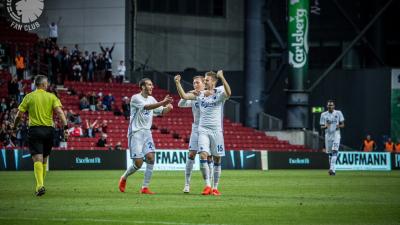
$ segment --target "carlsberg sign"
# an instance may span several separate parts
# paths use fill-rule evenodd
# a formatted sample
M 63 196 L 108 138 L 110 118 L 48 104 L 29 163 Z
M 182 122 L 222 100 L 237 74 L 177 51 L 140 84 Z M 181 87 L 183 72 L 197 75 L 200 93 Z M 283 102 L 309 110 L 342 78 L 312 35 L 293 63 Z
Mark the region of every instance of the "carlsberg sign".
M 297 68 L 302 68 L 306 65 L 307 61 L 308 48 L 308 28 L 309 24 L 308 15 L 308 0 L 290 0 L 289 17 L 289 34 L 288 38 L 289 56 L 289 63 L 292 67 Z

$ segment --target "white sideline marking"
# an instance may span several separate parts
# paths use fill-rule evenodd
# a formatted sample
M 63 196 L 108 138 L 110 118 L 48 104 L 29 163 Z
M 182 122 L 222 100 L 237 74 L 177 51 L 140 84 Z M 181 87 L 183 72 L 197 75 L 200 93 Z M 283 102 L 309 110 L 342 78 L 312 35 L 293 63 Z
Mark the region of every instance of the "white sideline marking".
M 187 223 L 170 222 L 160 221 L 140 221 L 124 220 L 106 219 L 84 218 L 34 218 L 8 217 L 0 217 L 0 220 L 16 220 L 37 221 L 45 221 L 66 222 L 70 222 L 74 221 L 79 222 L 79 221 L 88 222 L 94 222 L 111 223 L 115 223 L 134 224 L 153 224 L 174 225 L 229 225 L 227 224 L 219 224 Z

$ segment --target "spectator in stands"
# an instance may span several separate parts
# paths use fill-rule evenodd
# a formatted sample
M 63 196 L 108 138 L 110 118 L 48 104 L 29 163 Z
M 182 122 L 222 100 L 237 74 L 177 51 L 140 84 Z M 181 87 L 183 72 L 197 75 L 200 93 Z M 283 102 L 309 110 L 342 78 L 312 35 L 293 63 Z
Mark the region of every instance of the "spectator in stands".
M 82 121 L 81 120 L 80 114 L 76 113 L 71 109 L 66 113 L 64 112 L 66 115 L 68 122 L 68 123 L 77 124 L 81 124 Z
M 109 93 L 109 94 L 103 97 L 103 101 L 102 102 L 104 106 L 104 108 L 108 111 L 112 111 L 112 107 L 111 107 L 113 102 L 115 102 L 115 99 L 113 95 L 111 94 L 113 93 Z
M 79 48 L 79 46 L 80 45 L 76 44 L 74 46 L 74 50 L 73 48 L 71 56 L 74 58 L 74 56 L 77 60 L 79 56 L 80 56 L 81 52 Z
M 23 81 L 24 80 L 20 80 L 19 82 L 18 80 L 18 90 L 17 101 L 19 105 L 21 103 L 23 98 L 24 98 L 26 85 L 25 84 Z
M 5 98 L 3 98 L 1 99 L 0 108 L 0 112 L 2 113 L 7 111 L 8 110 L 8 106 L 7 102 Z
M 384 148 L 386 152 L 394 152 L 395 150 L 395 146 L 393 142 L 392 141 L 391 137 L 388 137 L 387 141 L 384 143 Z
M 104 56 L 104 57 L 106 60 L 107 67 L 111 67 L 112 59 L 112 53 L 114 49 L 115 45 L 115 44 L 114 42 L 111 48 L 111 49 L 108 47 L 106 47 L 105 50 L 101 44 L 100 42 L 99 44 L 100 48 Z
M 97 58 L 96 65 L 96 71 L 97 71 L 95 75 L 96 81 L 104 81 L 105 75 L 106 66 L 106 62 L 104 58 L 103 54 L 100 53 Z
M 18 80 L 16 76 L 15 76 L 9 81 L 8 86 L 8 95 L 12 98 L 17 99 L 19 93 L 18 86 Z
M 18 107 L 17 109 L 18 105 L 17 102 L 15 100 L 11 100 L 10 105 L 10 120 L 11 118 L 10 123 L 11 126 L 14 120 L 15 120 L 16 114 L 18 111 Z
M 90 57 L 89 58 L 87 62 L 86 61 L 87 66 L 87 70 L 88 70 L 87 74 L 87 78 L 89 82 L 93 82 L 94 80 L 94 73 L 96 65 L 96 52 L 92 52 L 92 54 L 88 56 Z
M 118 73 L 117 79 L 116 79 L 118 83 L 122 83 L 123 82 L 125 78 L 125 74 L 126 68 L 124 64 L 124 62 L 125 61 L 121 60 L 119 66 L 118 64 L 117 72 L 118 70 L 117 75 Z
M 371 152 L 375 150 L 376 149 L 376 145 L 375 141 L 371 139 L 371 135 L 368 134 L 366 137 L 366 139 L 364 139 L 362 145 L 361 144 L 361 149 L 365 152 Z
M 101 137 L 98 141 L 96 146 L 99 147 L 106 147 L 107 145 L 107 134 L 103 133 L 101 136 Z
M 5 141 L 3 142 L 3 146 L 8 147 L 8 148 L 15 147 L 15 145 L 12 140 L 11 136 L 8 132 L 5 136 Z
M 55 147 L 60 147 L 60 143 L 63 137 L 63 131 L 59 124 L 57 120 L 55 121 L 54 122 L 54 128 L 53 145 Z
M 72 68 L 74 77 L 75 82 L 76 81 L 82 81 L 82 69 L 81 65 L 80 65 L 78 60 L 77 60 Z
M 83 96 L 80 100 L 80 110 L 84 111 L 88 111 L 90 107 L 90 104 L 86 96 Z
M 115 146 L 114 150 L 117 151 L 121 151 L 122 149 L 122 147 L 121 142 L 117 142 L 117 144 Z
M 25 60 L 24 58 L 19 51 L 16 54 L 15 63 L 16 67 L 16 71 L 18 80 L 20 80 L 24 79 L 24 73 L 26 65 L 25 64 Z
M 96 110 L 99 111 L 104 111 L 105 109 L 103 104 L 101 100 L 98 100 L 96 106 Z
M 96 105 L 98 98 L 95 92 L 94 91 L 89 95 L 88 99 L 89 103 L 89 107 L 91 111 L 96 111 Z
M 83 137 L 83 131 L 81 127 L 80 128 L 80 124 L 74 124 L 74 127 L 70 128 L 68 131 L 69 135 L 72 137 Z
M 28 131 L 28 127 L 26 119 L 24 119 L 20 125 L 19 124 L 18 128 L 16 132 L 16 136 L 18 148 L 19 147 L 27 146 L 25 144 L 27 139 Z
M 59 127 L 61 132 L 60 141 L 59 147 L 62 148 L 66 148 L 68 147 L 67 143 L 67 139 L 64 134 L 64 129 L 68 129 L 68 124 L 67 127 L 61 127 L 61 123 Z
M 59 17 L 58 21 L 56 22 L 58 23 L 53 22 L 50 24 L 48 24 L 49 30 L 49 37 L 51 41 L 55 44 L 57 44 L 58 34 L 58 25 L 60 22 L 62 18 L 63 17 Z
M 50 84 L 47 90 L 49 92 L 53 94 L 58 98 L 59 98 L 59 95 L 57 90 L 57 86 L 55 84 L 51 84 L 51 86 Z
M 111 104 L 111 110 L 115 116 L 121 116 L 122 114 L 121 110 L 119 106 L 113 102 Z
M 128 97 L 126 95 L 123 99 L 122 107 L 123 113 L 123 114 L 126 120 L 129 118 L 130 114 L 130 102 Z
M 104 56 L 105 62 L 105 81 L 107 82 L 111 82 L 112 74 L 112 52 L 115 46 L 115 43 L 113 43 L 113 45 L 111 48 L 107 47 L 104 49 L 100 42 L 99 44 L 100 48 Z
M 97 127 L 97 124 L 98 120 L 96 120 L 92 123 L 90 123 L 90 121 L 86 119 L 86 133 L 87 137 L 91 138 L 94 137 L 95 137 L 95 130 L 96 132 L 95 128 Z
M 71 65 L 72 59 L 70 54 L 67 48 L 65 47 L 63 47 L 61 63 L 60 71 L 62 75 L 62 83 L 66 78 L 70 79 L 72 66 Z
M 31 80 L 32 81 L 30 86 L 30 91 L 32 92 L 36 90 L 36 87 L 34 82 L 33 81 L 34 81 L 34 77 L 32 77 Z
M 394 147 L 396 153 L 400 153 L 400 137 L 399 139 L 398 137 L 397 142 Z
M 108 130 L 108 125 L 107 120 L 103 120 L 99 127 L 99 131 L 103 133 L 109 133 L 107 132 Z
M 0 132 L 0 142 L 3 143 L 4 143 L 6 136 L 8 133 L 7 127 L 6 123 L 3 122 L 1 125 Z
M 51 73 L 48 74 L 48 76 L 50 83 L 55 84 L 57 81 L 57 75 L 61 70 L 61 63 L 60 65 L 61 59 L 61 55 L 59 47 L 56 44 L 51 50 L 50 55 L 51 67 Z
M 88 50 L 84 51 L 84 54 L 81 61 L 82 71 L 82 75 L 83 81 L 88 81 L 88 65 L 90 60 L 90 56 L 88 51 L 86 51 Z

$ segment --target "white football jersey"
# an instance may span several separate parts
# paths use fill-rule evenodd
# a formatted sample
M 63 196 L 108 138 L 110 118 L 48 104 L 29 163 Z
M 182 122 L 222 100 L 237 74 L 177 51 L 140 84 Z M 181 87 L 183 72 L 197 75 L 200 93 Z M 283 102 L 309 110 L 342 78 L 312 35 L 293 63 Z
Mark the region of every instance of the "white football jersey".
M 127 132 L 128 138 L 133 133 L 135 132 L 143 129 L 150 130 L 150 129 L 152 125 L 152 119 L 153 115 L 161 115 L 164 108 L 165 107 L 160 107 L 152 110 L 148 110 L 144 109 L 144 106 L 157 103 L 156 99 L 154 97 L 150 96 L 146 98 L 141 95 L 141 93 L 140 93 L 133 95 L 130 102 L 130 120 L 129 124 L 128 133 Z
M 209 130 L 218 131 L 223 131 L 223 109 L 225 101 L 229 98 L 225 96 L 224 89 L 217 88 L 219 89 L 214 89 L 214 94 L 207 96 L 204 95 L 205 91 L 200 92 L 199 96 L 197 96 L 197 101 L 200 107 L 200 112 L 199 131 L 205 131 Z
M 188 100 L 180 99 L 180 101 L 178 103 L 178 107 L 184 108 L 188 108 L 191 107 L 192 109 L 193 118 L 192 129 L 197 129 L 199 124 L 200 118 L 200 111 L 199 102 L 194 100 Z
M 333 136 L 340 137 L 340 129 L 335 129 L 339 126 L 340 122 L 344 122 L 344 118 L 342 112 L 338 110 L 334 110 L 331 114 L 329 111 L 324 112 L 321 114 L 320 123 L 321 127 L 323 125 L 330 124 L 329 128 L 325 129 L 325 135 L 328 136 Z

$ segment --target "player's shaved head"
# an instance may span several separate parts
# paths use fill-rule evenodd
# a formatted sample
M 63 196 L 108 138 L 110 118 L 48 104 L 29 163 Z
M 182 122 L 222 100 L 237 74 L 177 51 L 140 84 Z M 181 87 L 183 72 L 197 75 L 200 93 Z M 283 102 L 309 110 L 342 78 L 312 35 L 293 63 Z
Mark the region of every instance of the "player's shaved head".
M 150 82 L 152 81 L 148 78 L 144 78 L 139 81 L 139 86 L 141 90 L 143 86 L 144 88 L 146 84 L 146 81 L 150 81 Z

